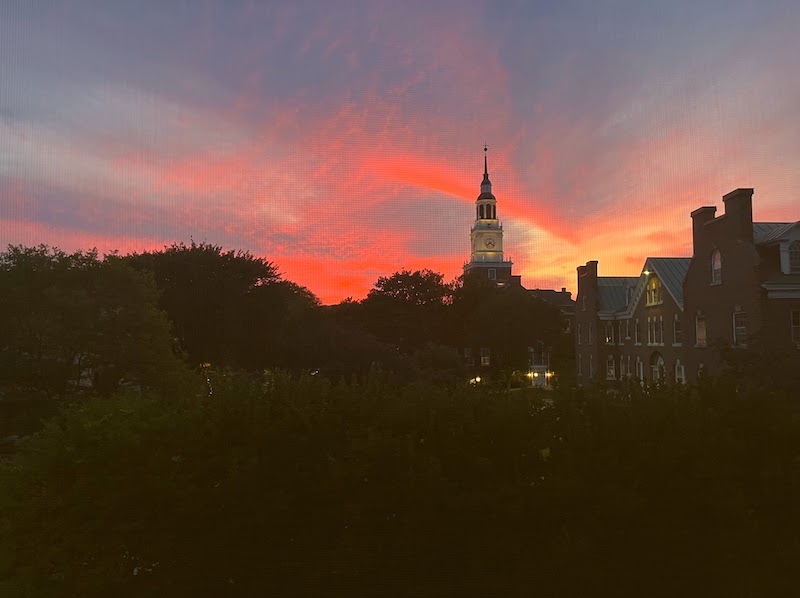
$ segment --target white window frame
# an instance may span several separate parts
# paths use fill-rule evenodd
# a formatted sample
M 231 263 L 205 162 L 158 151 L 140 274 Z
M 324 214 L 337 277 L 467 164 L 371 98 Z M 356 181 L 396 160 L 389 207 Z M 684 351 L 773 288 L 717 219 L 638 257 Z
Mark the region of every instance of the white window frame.
M 683 335 L 682 331 L 681 320 L 678 314 L 675 313 L 673 323 L 673 346 L 682 346 L 682 339 Z
M 732 317 L 733 337 L 733 347 L 746 348 L 747 346 L 747 337 L 748 333 L 747 328 L 747 317 L 745 312 L 740 310 L 733 313 Z
M 721 272 L 722 268 L 721 264 L 722 262 L 720 249 L 716 248 L 711 252 L 711 284 L 716 285 L 721 284 L 722 280 Z
M 707 347 L 707 318 L 703 313 L 695 315 L 695 347 L 702 348 Z M 700 334 L 702 330 L 702 335 Z
M 675 379 L 676 383 L 686 384 L 685 371 L 685 367 L 678 358 L 675 365 Z
M 616 363 L 613 355 L 609 354 L 607 358 L 606 365 L 606 380 L 616 380 Z
M 800 273 L 800 240 L 796 240 L 790 243 L 788 250 L 789 258 L 789 273 L 794 274 Z

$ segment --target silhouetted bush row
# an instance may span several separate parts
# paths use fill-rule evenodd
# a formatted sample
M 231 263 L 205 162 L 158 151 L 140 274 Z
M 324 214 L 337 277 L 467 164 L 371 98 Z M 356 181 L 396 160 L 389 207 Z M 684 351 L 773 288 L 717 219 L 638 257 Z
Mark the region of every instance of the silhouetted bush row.
M 597 393 L 500 392 L 490 389 L 388 384 L 377 370 L 360 382 L 334 384 L 319 376 L 214 374 L 213 395 L 201 398 L 122 392 L 111 398 L 77 401 L 48 423 L 0 473 L 0 594 L 33 596 L 290 595 L 662 595 L 789 595 L 794 593 L 799 545 L 800 434 L 797 405 L 788 397 L 740 393 L 722 383 L 693 390 L 670 388 L 618 397 Z

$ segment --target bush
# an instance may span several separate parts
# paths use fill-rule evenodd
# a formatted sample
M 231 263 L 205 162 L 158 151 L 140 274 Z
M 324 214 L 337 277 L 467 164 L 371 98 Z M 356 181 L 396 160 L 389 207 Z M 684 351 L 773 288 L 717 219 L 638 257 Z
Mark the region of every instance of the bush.
M 407 595 L 560 595 L 789 594 L 795 581 L 793 562 L 798 558 L 798 460 L 800 440 L 795 406 L 787 400 L 754 395 L 726 395 L 723 387 L 692 391 L 670 389 L 618 398 L 597 394 L 548 393 L 506 393 L 479 388 L 452 390 L 426 385 L 389 386 L 378 372 L 360 382 L 332 384 L 321 377 L 216 375 L 213 397 L 180 401 L 118 394 L 111 399 L 77 402 L 51 421 L 0 474 L 0 594 L 33 596 L 152 595 L 356 595 L 381 593 Z

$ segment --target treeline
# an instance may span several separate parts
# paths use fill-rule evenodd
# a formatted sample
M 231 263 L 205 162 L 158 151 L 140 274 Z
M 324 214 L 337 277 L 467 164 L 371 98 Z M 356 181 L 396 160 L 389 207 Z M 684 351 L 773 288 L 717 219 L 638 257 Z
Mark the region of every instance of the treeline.
M 273 263 L 244 252 L 193 241 L 190 245 L 176 244 L 158 251 L 99 257 L 96 251 L 67 253 L 54 248 L 12 246 L 0 255 L 0 396 L 10 399 L 59 399 L 88 390 L 107 396 L 124 386 L 164 391 L 181 384 L 190 369 L 261 372 L 269 368 L 319 372 L 330 379 L 365 375 L 374 364 L 394 374 L 398 383 L 426 379 L 449 384 L 466 380 L 464 364 L 454 348 L 473 345 L 493 347 L 493 364 L 507 372 L 527 366 L 527 348 L 535 339 L 555 354 L 569 360 L 571 345 L 557 309 L 519 289 L 496 290 L 492 285 L 462 285 L 462 281 L 444 282 L 442 275 L 431 271 L 401 272 L 379 278 L 366 299 L 322 307 L 313 292 L 283 278 Z
M 800 418 L 792 397 L 738 390 L 724 381 L 695 388 L 661 388 L 621 398 L 597 392 L 543 392 L 412 384 L 400 387 L 375 370 L 362 383 L 332 383 L 319 376 L 212 374 L 213 397 L 163 396 L 124 389 L 110 397 L 79 401 L 54 418 L 0 474 L 0 594 L 5 596 L 320 595 L 485 596 L 559 596 L 794 595 L 800 575 L 796 566 L 800 553 Z

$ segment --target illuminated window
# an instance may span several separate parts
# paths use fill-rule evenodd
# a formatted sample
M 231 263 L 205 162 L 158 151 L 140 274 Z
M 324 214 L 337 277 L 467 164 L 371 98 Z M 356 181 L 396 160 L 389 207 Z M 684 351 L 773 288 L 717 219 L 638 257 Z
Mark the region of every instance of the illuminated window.
M 605 340 L 606 344 L 612 344 L 615 342 L 614 337 L 614 326 L 613 322 L 606 322 L 606 333 Z
M 711 261 L 711 284 L 721 284 L 721 255 L 720 250 L 716 249 L 712 252 Z
M 798 349 L 800 346 L 800 311 L 791 311 L 791 333 L 792 341 Z
M 701 314 L 697 314 L 695 319 L 696 329 L 696 343 L 695 343 L 697 347 L 707 347 L 706 330 L 706 320 L 705 315 Z
M 800 241 L 795 241 L 790 244 L 789 249 L 789 265 L 790 273 L 800 273 Z
M 745 312 L 735 312 L 733 315 L 733 344 L 734 346 L 743 348 L 747 346 L 747 320 Z
M 653 276 L 647 284 L 646 295 L 646 305 L 656 305 L 663 302 L 662 291 L 662 285 L 659 279 Z

